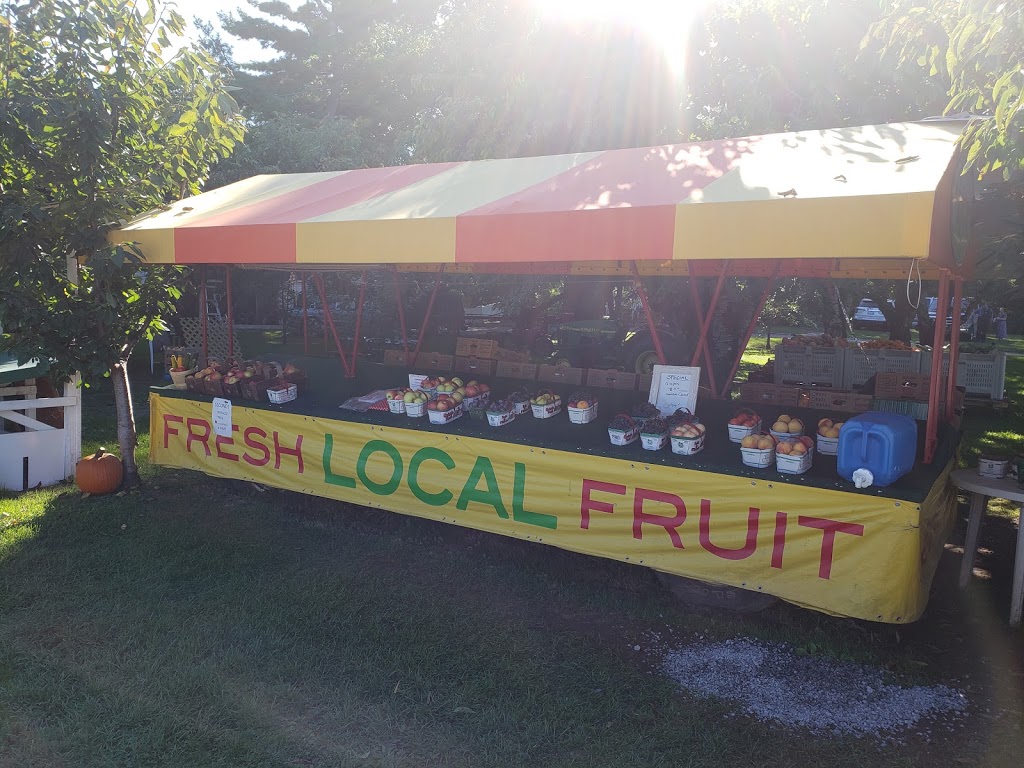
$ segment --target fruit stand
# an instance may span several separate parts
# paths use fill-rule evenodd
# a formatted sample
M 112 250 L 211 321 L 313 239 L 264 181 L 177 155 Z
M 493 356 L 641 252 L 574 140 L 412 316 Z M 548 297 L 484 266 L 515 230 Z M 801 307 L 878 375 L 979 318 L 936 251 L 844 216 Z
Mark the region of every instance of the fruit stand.
M 960 436 L 954 424 L 955 383 L 943 374 L 941 338 L 930 360 L 925 421 L 882 413 L 877 425 L 835 404 L 862 402 L 829 388 L 786 406 L 727 398 L 739 360 L 726 381 L 717 382 L 709 365 L 686 408 L 651 411 L 647 389 L 620 388 L 616 376 L 546 375 L 517 363 L 521 378 L 452 372 L 452 364 L 405 342 L 401 367 L 359 358 L 361 294 L 351 349 L 345 348 L 329 314 L 324 315 L 338 359 L 303 357 L 281 367 L 267 360 L 212 362 L 203 355 L 183 388 L 156 388 L 151 395 L 151 457 L 154 462 L 438 520 L 764 593 L 825 612 L 885 622 L 911 622 L 923 612 L 937 560 L 953 521 L 956 500 L 948 482 Z M 724 142 L 470 163 L 455 163 L 251 179 L 167 206 L 112 233 L 115 240 L 136 242 L 149 262 L 305 270 L 326 306 L 322 271 L 379 269 L 432 276 L 434 295 L 447 272 L 621 276 L 635 280 L 660 360 L 666 361 L 640 278 L 686 275 L 701 328 L 691 367 L 710 361 L 708 334 L 725 280 L 762 280 L 761 307 L 778 276 L 906 278 L 909 265 L 940 285 L 940 306 L 948 306 L 951 285 L 958 300 L 968 267 L 954 246 L 950 223 L 960 122 L 932 122 L 770 136 Z M 899 472 L 872 485 L 843 472 L 846 439 L 877 428 L 893 437 Z M 696 284 L 706 278 L 716 287 L 705 307 Z

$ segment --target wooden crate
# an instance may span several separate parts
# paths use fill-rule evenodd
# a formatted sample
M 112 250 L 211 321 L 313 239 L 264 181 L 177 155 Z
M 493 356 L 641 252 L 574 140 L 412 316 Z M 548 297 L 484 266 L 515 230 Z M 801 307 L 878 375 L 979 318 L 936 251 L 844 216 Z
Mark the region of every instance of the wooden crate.
M 637 386 L 638 375 L 634 373 L 629 373 L 612 369 L 587 369 L 585 376 L 586 385 L 593 387 L 603 387 L 620 390 L 635 391 Z
M 584 369 L 580 368 L 549 365 L 540 365 L 538 372 L 538 380 L 545 382 L 561 384 L 578 385 L 582 382 L 583 378 Z
M 882 372 L 875 375 L 875 384 L 874 397 L 879 399 L 896 400 L 912 400 L 927 402 L 929 397 L 930 376 L 926 374 L 893 372 Z
M 416 360 L 416 367 L 429 370 L 444 371 L 451 371 L 454 364 L 454 356 L 433 352 L 421 353 Z
M 457 372 L 469 374 L 476 376 L 493 376 L 495 371 L 496 361 L 491 359 L 485 359 L 473 357 L 462 357 L 456 356 L 454 362 L 453 370 Z
M 796 387 L 773 384 L 755 383 L 748 382 L 742 384 L 740 388 L 740 399 L 744 402 L 784 407 L 799 407 L 802 390 L 800 387 Z
M 867 395 L 835 390 L 812 388 L 809 392 L 809 406 L 816 409 L 847 413 L 861 413 L 872 409 L 872 395 Z
M 493 359 L 498 349 L 498 342 L 495 340 L 472 338 L 467 338 L 459 337 L 457 341 L 455 353 L 455 357 L 472 357 L 486 359 Z
M 385 350 L 383 361 L 384 365 L 393 366 L 406 366 L 407 364 L 406 358 L 404 350 Z
M 534 380 L 537 378 L 538 366 L 535 364 L 499 361 L 496 367 L 496 376 L 504 378 L 512 378 Z
M 524 363 L 528 363 L 530 359 L 530 355 L 528 351 L 514 350 L 498 347 L 494 358 L 500 362 Z
M 639 391 L 649 393 L 653 382 L 653 375 L 649 374 L 639 375 L 638 387 Z

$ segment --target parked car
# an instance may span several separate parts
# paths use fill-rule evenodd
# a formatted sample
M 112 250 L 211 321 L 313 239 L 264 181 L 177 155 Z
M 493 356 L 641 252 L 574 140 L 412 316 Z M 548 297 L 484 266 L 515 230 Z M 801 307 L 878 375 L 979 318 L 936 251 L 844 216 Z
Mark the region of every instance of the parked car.
M 885 316 L 882 311 L 874 300 L 865 298 L 859 303 L 851 320 L 851 324 L 854 329 L 863 330 L 871 329 L 876 330 L 887 330 L 887 322 Z

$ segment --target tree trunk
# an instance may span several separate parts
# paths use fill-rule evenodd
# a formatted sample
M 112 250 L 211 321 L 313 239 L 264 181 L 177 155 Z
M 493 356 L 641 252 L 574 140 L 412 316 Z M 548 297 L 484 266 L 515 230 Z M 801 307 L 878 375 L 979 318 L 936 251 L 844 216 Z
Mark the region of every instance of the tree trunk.
M 120 361 L 112 367 L 111 372 L 117 420 L 117 431 L 118 441 L 124 467 L 124 486 L 131 488 L 140 484 L 140 480 L 135 455 L 137 440 L 133 406 L 127 370 L 127 359 Z

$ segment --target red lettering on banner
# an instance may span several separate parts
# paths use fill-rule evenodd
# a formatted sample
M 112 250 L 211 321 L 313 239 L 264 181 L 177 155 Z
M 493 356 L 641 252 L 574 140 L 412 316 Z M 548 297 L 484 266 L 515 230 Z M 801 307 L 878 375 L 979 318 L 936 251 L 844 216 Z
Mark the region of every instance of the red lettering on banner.
M 684 548 L 678 533 L 676 529 L 685 521 L 686 513 L 685 505 L 682 499 L 674 494 L 637 487 L 635 491 L 634 499 L 633 534 L 634 539 L 642 539 L 642 524 L 648 524 L 663 527 L 668 534 L 674 547 L 680 549 Z M 655 501 L 671 505 L 675 508 L 676 514 L 671 517 L 667 517 L 645 513 L 642 508 L 645 500 Z
M 225 437 L 218 435 L 214 441 L 216 449 L 217 457 L 237 462 L 239 458 L 238 454 L 227 453 L 222 451 L 222 445 L 234 445 L 234 437 Z M 239 431 L 239 426 L 236 424 L 232 424 L 232 433 Z
M 266 439 L 268 434 L 259 427 L 247 427 L 242 436 L 247 447 L 260 452 L 263 458 L 253 458 L 247 451 L 242 457 L 246 462 L 253 466 L 265 466 L 270 460 L 270 451 L 266 445 L 250 438 L 254 434 Z
M 301 448 L 303 437 L 299 434 L 296 439 L 296 443 L 294 448 L 288 448 L 281 445 L 279 441 L 279 432 L 274 431 L 273 436 L 275 459 L 275 463 L 274 468 L 278 471 L 281 467 L 281 455 L 290 455 L 297 458 L 298 473 L 302 474 L 304 470 L 303 458 Z
M 169 436 L 180 434 L 178 430 L 170 426 L 170 422 L 174 422 L 180 424 L 184 422 L 183 417 L 170 414 L 163 414 L 163 446 L 165 449 L 169 447 Z
M 779 569 L 783 568 L 783 557 L 788 517 L 786 512 L 777 512 L 775 518 L 775 527 L 772 552 L 771 557 L 771 567 Z
M 863 536 L 864 528 L 862 524 L 847 523 L 820 518 L 805 516 L 798 516 L 798 525 L 818 529 L 823 532 L 822 545 L 819 568 L 819 578 L 826 579 L 830 578 L 835 538 L 837 533 L 843 533 L 858 536 Z
M 581 507 L 581 529 L 589 529 L 590 512 L 594 511 L 612 514 L 614 510 L 614 503 L 591 499 L 591 492 L 595 490 L 618 495 L 626 495 L 626 486 L 587 479 L 584 479 L 582 484 Z
M 211 432 L 211 426 L 209 422 L 201 419 L 187 418 L 186 424 L 188 435 L 186 441 L 186 450 L 191 452 L 191 446 L 194 441 L 199 442 L 203 445 L 206 456 L 212 456 L 209 444 Z M 202 428 L 201 432 L 197 434 L 192 428 L 197 426 Z
M 699 526 L 699 541 L 702 548 L 714 555 L 727 560 L 742 560 L 753 554 L 756 548 L 759 518 L 759 508 L 749 507 L 745 542 L 743 546 L 738 548 L 727 548 L 715 545 L 710 541 L 711 500 L 701 499 Z

